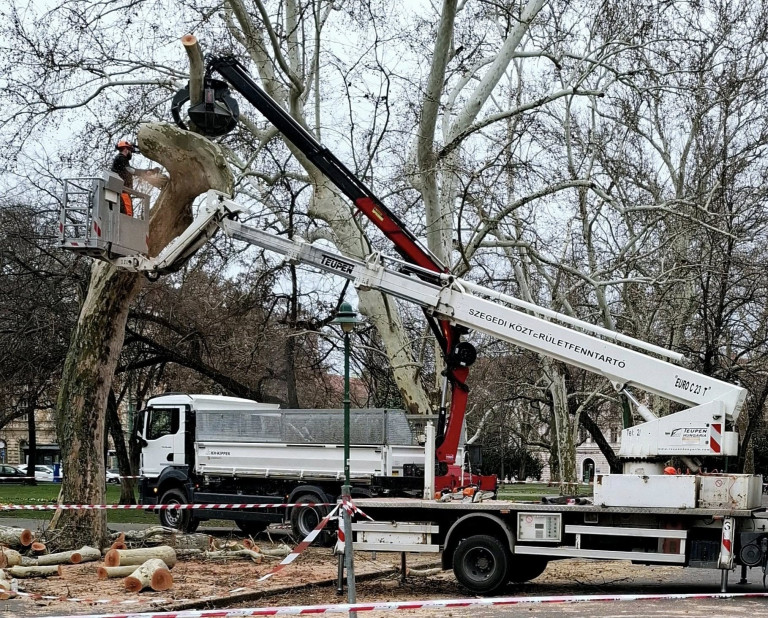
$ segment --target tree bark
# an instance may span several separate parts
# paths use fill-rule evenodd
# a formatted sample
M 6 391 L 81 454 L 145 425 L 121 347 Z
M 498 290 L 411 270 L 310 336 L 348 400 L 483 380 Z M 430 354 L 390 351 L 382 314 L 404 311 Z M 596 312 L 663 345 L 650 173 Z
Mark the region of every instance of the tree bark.
M 61 498 L 64 502 L 79 504 L 100 504 L 104 502 L 104 448 L 106 408 L 108 395 L 124 338 L 129 306 L 145 281 L 141 275 L 121 270 L 110 264 L 100 262 L 93 265 L 89 290 L 74 331 L 64 368 L 57 406 L 57 431 L 65 468 Z M 218 146 L 199 136 L 166 124 L 145 124 L 138 133 L 142 154 L 166 167 L 170 176 L 152 209 L 149 224 L 149 253 L 154 256 L 191 223 L 191 206 L 196 197 L 211 188 L 230 194 L 233 186 L 233 177 Z M 62 513 L 57 526 L 68 528 L 70 546 L 107 544 L 106 511 L 73 510 Z
M 129 591 L 134 592 L 138 592 L 147 587 L 151 587 L 154 591 L 161 591 L 170 589 L 173 584 L 173 577 L 171 573 L 164 562 L 160 559 L 155 558 L 146 561 L 124 580 L 125 588 Z

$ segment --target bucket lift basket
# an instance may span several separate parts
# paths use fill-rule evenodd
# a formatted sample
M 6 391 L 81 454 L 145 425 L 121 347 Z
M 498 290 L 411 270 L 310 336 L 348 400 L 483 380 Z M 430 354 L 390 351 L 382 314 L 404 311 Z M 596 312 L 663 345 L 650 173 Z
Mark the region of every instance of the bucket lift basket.
M 122 179 L 112 172 L 105 172 L 101 178 L 85 177 L 65 179 L 59 226 L 59 247 L 85 255 L 109 261 L 126 256 L 147 255 L 149 195 L 132 189 L 124 189 Z M 130 194 L 133 204 L 133 217 L 119 212 L 122 192 Z

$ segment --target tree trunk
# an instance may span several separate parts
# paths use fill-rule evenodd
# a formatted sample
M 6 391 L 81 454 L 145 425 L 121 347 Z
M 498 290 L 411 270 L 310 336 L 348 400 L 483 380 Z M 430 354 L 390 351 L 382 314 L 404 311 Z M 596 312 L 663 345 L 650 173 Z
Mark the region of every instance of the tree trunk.
M 37 443 L 35 417 L 36 400 L 32 397 L 27 403 L 28 446 L 27 469 L 27 476 L 31 476 L 30 484 L 36 485 L 35 472 L 35 468 L 37 460 Z
M 105 566 L 113 566 L 140 565 L 150 559 L 159 558 L 166 564 L 168 568 L 172 568 L 176 563 L 176 553 L 173 547 L 167 546 L 152 547 L 121 550 L 115 549 L 110 551 L 105 555 L 104 562 Z
M 570 484 L 577 482 L 576 459 L 576 444 L 574 438 L 574 433 L 567 400 L 567 387 L 563 373 L 554 361 L 545 360 L 546 373 L 550 380 L 549 390 L 551 397 L 558 457 L 558 466 L 561 482 Z
M 64 368 L 57 406 L 57 429 L 65 470 L 61 499 L 65 502 L 79 504 L 100 504 L 104 502 L 104 448 L 106 408 L 108 395 L 124 338 L 129 305 L 142 286 L 144 279 L 141 275 L 122 270 L 100 261 L 93 266 L 89 290 L 74 331 Z M 149 253 L 154 256 L 191 223 L 191 205 L 197 196 L 212 188 L 228 193 L 232 191 L 233 178 L 218 147 L 201 137 L 169 125 L 144 124 L 139 131 L 139 143 L 145 156 L 165 166 L 170 176 L 152 209 L 149 224 Z M 68 545 L 75 547 L 85 544 L 100 546 L 107 544 L 106 511 L 86 510 L 68 510 L 59 517 L 58 526 L 69 529 Z
M 124 580 L 125 588 L 129 591 L 134 592 L 138 592 L 147 587 L 151 587 L 154 591 L 161 591 L 170 589 L 173 584 L 173 577 L 166 565 L 161 559 L 150 559 L 137 568 L 133 573 Z
M 110 389 L 107 406 L 107 425 L 108 435 L 111 436 L 117 457 L 120 474 L 124 476 L 132 476 L 128 452 L 125 441 L 122 425 L 118 414 L 116 398 L 114 394 L 114 390 Z M 121 491 L 120 504 L 136 504 L 134 489 L 136 484 L 134 478 L 122 478 L 120 483 Z

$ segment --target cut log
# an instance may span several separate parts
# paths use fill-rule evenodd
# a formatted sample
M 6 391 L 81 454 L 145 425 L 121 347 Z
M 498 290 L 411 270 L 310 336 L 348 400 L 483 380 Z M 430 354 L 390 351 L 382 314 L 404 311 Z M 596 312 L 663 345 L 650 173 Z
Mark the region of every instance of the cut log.
M 61 564 L 75 564 L 72 558 L 76 551 L 67 551 L 65 552 L 61 552 L 44 555 L 37 558 L 37 565 L 40 566 L 56 565 Z
M 114 539 L 118 540 L 121 536 L 123 541 L 127 542 L 140 541 L 146 541 L 149 537 L 161 534 L 173 535 L 179 531 L 177 529 L 161 526 L 152 526 L 143 530 L 131 530 L 113 535 Z
M 146 561 L 140 566 L 129 576 L 125 578 L 124 583 L 126 590 L 133 592 L 138 592 L 148 587 L 156 591 L 162 591 L 170 589 L 173 584 L 173 577 L 163 560 L 157 558 L 153 558 Z
M 4 571 L 0 569 L 0 592 L 4 591 L 8 592 L 11 588 L 11 584 L 10 580 L 6 578 Z
M 22 555 L 21 558 L 20 566 L 25 567 L 32 567 L 38 565 L 37 557 L 26 556 Z
M 8 548 L 0 548 L 0 554 L 3 554 L 0 557 L 0 564 L 5 560 L 5 565 L 0 568 L 4 568 L 22 565 L 25 557 L 21 555 L 18 551 Z
M 418 569 L 410 568 L 406 568 L 405 573 L 408 576 L 426 577 L 436 575 L 442 573 L 443 569 L 440 567 L 434 567 L 432 568 Z
M 47 577 L 61 575 L 62 569 L 62 565 L 53 565 L 49 566 L 30 566 L 32 567 L 15 566 L 8 569 L 8 573 L 13 577 L 22 578 Z
M 187 558 L 195 556 L 201 556 L 204 550 L 192 548 L 188 549 L 176 549 L 177 558 Z
M 45 554 L 47 552 L 47 548 L 45 544 L 41 542 L 36 541 L 31 544 L 31 550 L 34 554 L 39 555 Z
M 172 568 L 176 562 L 176 554 L 174 548 L 167 546 L 152 547 L 120 550 L 121 549 L 112 549 L 105 554 L 104 562 L 105 566 L 143 565 L 148 559 L 158 558 L 164 561 L 168 568 Z
M 98 579 L 101 580 L 120 577 L 126 577 L 132 574 L 136 569 L 136 565 L 127 565 L 125 566 L 117 566 L 113 567 L 103 566 L 98 567 L 97 572 Z
M 60 552 L 37 557 L 37 565 L 41 566 L 59 564 L 78 564 L 82 562 L 95 561 L 101 559 L 101 552 L 97 549 L 85 545 L 82 549 L 64 552 Z
M 254 562 L 258 564 L 262 562 L 264 555 L 245 548 L 237 550 L 216 550 L 203 552 L 202 556 L 207 559 L 227 559 L 235 557 L 245 557 L 249 558 Z
M 5 526 L 0 525 L 0 544 L 12 547 L 28 547 L 34 540 L 34 534 L 28 529 Z
M 96 548 L 88 546 L 84 546 L 75 552 L 72 558 L 72 563 L 77 564 L 85 562 L 97 561 L 101 559 L 101 551 Z
M 265 555 L 265 556 L 280 557 L 288 556 L 293 550 L 289 546 L 282 544 L 275 548 L 260 548 L 259 552 Z

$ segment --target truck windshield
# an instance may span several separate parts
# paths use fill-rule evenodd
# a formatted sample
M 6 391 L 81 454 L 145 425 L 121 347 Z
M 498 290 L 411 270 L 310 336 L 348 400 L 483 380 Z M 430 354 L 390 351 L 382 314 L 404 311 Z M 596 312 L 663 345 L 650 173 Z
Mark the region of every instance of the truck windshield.
M 149 408 L 146 433 L 146 440 L 154 440 L 166 435 L 178 433 L 179 427 L 179 408 Z

